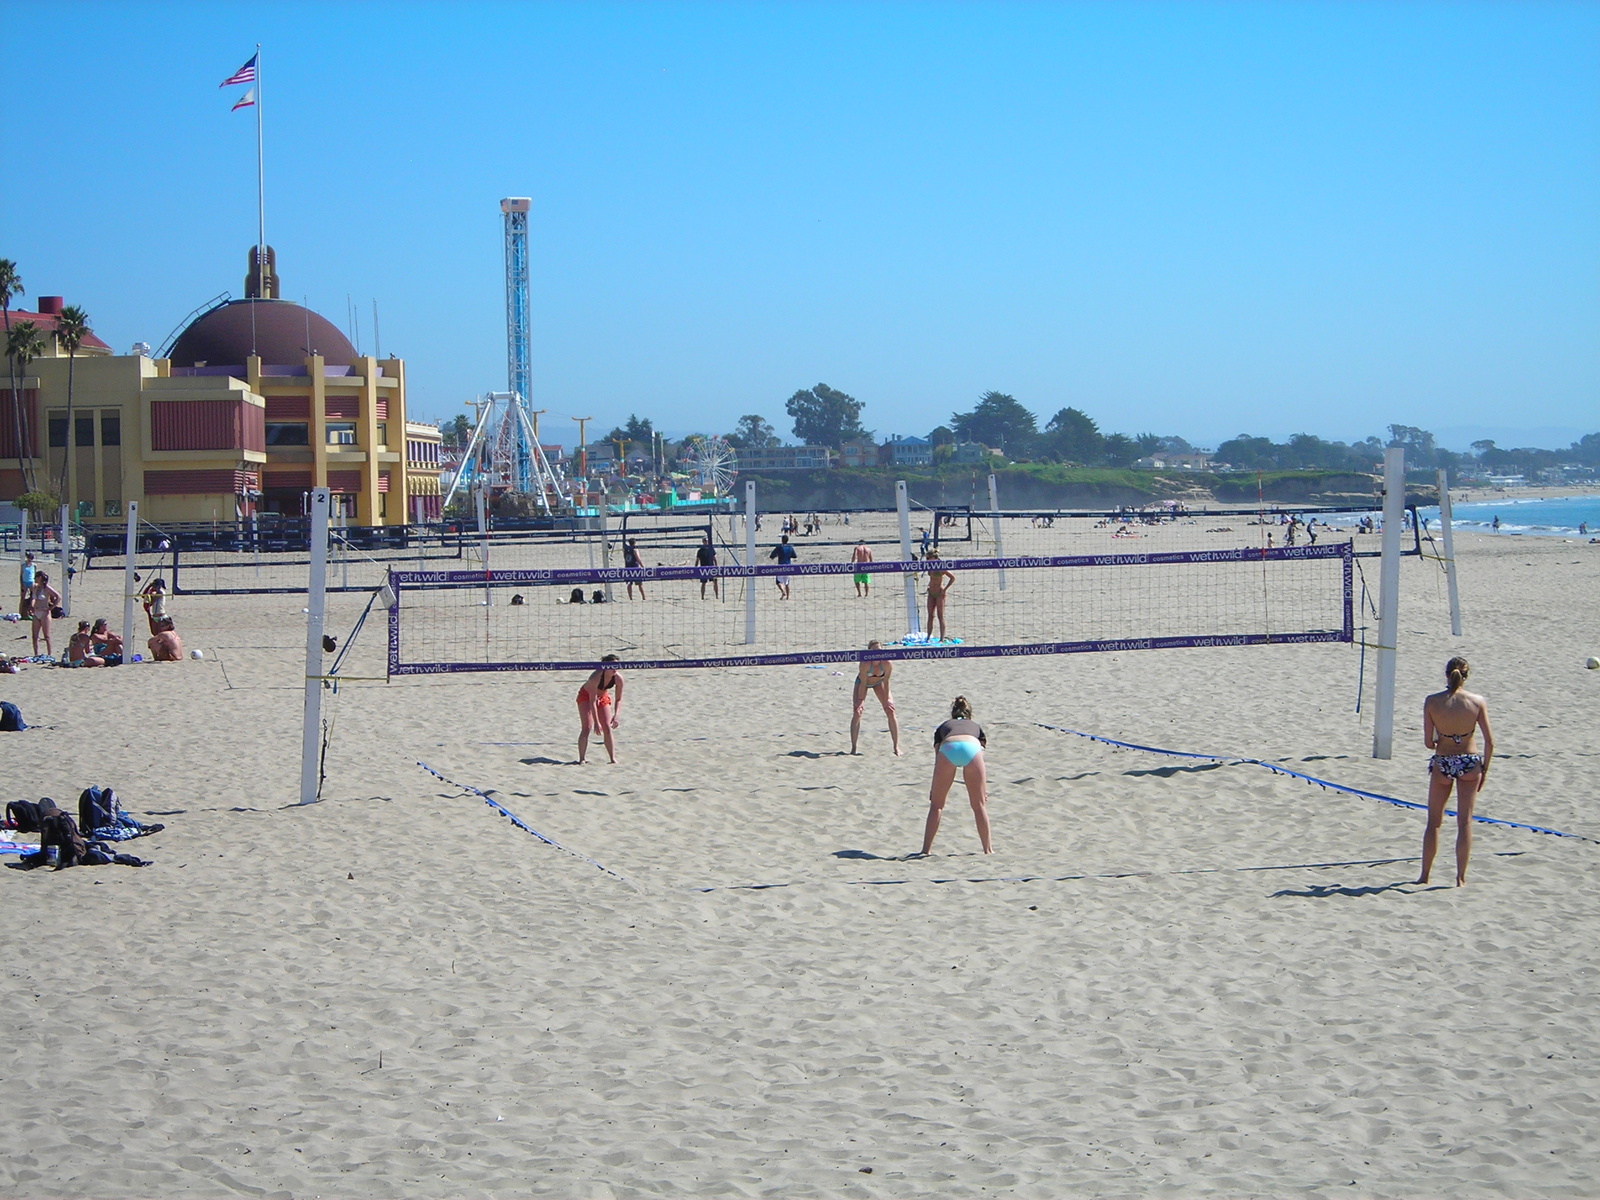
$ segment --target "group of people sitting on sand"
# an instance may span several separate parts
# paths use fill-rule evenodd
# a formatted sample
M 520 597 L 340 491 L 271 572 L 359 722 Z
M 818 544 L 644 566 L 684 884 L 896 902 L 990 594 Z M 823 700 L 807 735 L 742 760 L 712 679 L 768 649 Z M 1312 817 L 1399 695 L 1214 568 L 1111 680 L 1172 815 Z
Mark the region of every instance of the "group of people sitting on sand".
M 95 621 L 79 620 L 76 631 L 69 640 L 64 659 L 58 664 L 65 667 L 106 667 L 120 665 L 126 660 L 123 638 L 110 629 L 106 617 Z M 152 661 L 182 661 L 183 645 L 172 618 L 166 607 L 169 593 L 164 579 L 156 578 L 140 593 L 150 633 L 147 644 Z M 48 617 L 45 643 L 49 646 Z

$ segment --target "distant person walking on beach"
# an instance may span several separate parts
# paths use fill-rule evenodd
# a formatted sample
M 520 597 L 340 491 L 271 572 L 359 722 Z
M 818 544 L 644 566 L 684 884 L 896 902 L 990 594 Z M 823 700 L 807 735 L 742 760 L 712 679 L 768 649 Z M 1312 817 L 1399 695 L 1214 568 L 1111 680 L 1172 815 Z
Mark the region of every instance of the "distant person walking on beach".
M 853 688 L 851 730 L 851 755 L 857 754 L 860 729 L 865 703 L 869 692 L 876 695 L 887 718 L 894 756 L 900 756 L 899 731 L 894 701 L 890 693 L 890 681 L 893 665 L 890 661 L 865 659 L 861 661 Z M 874 639 L 868 642 L 868 650 L 881 649 L 881 641 Z
M 24 619 L 31 617 L 31 591 L 34 584 L 37 572 L 34 553 L 30 551 L 26 555 L 19 572 L 20 584 L 19 615 Z
M 1457 656 L 1446 663 L 1447 690 L 1427 697 L 1424 705 L 1423 728 L 1425 745 L 1434 752 L 1429 765 L 1430 780 L 1427 823 L 1423 840 L 1421 872 L 1417 884 L 1427 884 L 1437 848 L 1439 830 L 1452 787 L 1457 791 L 1456 887 L 1464 885 L 1471 848 L 1471 823 L 1476 798 L 1485 783 L 1494 748 L 1485 698 L 1462 690 L 1471 670 L 1467 659 Z M 1473 738 L 1480 728 L 1484 737 L 1482 753 L 1476 751 Z
M 614 668 L 603 667 L 592 672 L 581 687 L 577 697 L 581 726 L 578 742 L 578 764 L 585 764 L 591 729 L 599 728 L 611 764 L 616 762 L 613 732 L 619 725 L 621 704 L 623 696 L 623 681 L 619 671 Z M 620 660 L 616 654 L 608 654 L 601 659 L 602 663 L 614 663 Z
M 939 641 L 946 640 L 946 627 L 945 616 L 948 591 L 955 581 L 955 575 L 935 564 L 929 571 L 927 583 L 927 632 L 931 637 L 937 620 Z M 925 557 L 938 565 L 940 558 L 938 550 L 929 550 Z
M 789 543 L 789 534 L 784 534 L 781 541 L 769 554 L 769 558 L 777 561 L 780 567 L 788 567 L 797 557 L 797 550 Z M 789 576 L 780 574 L 773 577 L 781 598 L 786 600 L 791 598 Z
M 1493 518 L 1492 523 L 1492 530 L 1498 532 L 1500 525 L 1500 519 L 1497 513 Z
M 629 538 L 625 544 L 624 551 L 624 567 L 631 569 L 642 569 L 644 565 L 640 556 L 636 539 Z M 639 598 L 642 600 L 647 598 L 642 580 L 637 582 L 629 580 L 626 586 L 626 593 L 629 600 L 633 599 L 633 590 L 637 585 L 639 592 Z
M 871 550 L 862 539 L 857 543 L 852 552 L 850 561 L 857 564 L 873 562 L 873 555 Z M 856 571 L 853 576 L 857 597 L 865 597 L 870 595 L 870 572 Z
M 984 855 L 992 853 L 991 835 L 986 805 L 985 735 L 980 725 L 973 719 L 970 704 L 964 696 L 957 696 L 952 704 L 951 718 L 940 725 L 934 735 L 935 763 L 921 855 L 926 857 L 930 852 L 939 828 L 942 812 L 957 769 L 961 769 Z
M 717 563 L 717 556 L 711 533 L 707 532 L 703 541 L 696 551 L 696 565 L 702 567 L 715 567 Z M 700 579 L 700 598 L 704 601 L 708 582 L 712 588 L 714 597 L 720 599 L 719 583 L 716 577 Z

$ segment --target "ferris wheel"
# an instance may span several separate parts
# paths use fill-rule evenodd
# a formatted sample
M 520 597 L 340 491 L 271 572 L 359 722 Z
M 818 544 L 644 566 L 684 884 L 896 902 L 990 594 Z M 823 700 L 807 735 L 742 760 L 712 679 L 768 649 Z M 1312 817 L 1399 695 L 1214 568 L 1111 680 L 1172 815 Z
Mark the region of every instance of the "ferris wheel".
M 693 482 L 702 489 L 710 491 L 714 497 L 729 494 L 739 469 L 735 449 L 719 435 L 699 439 L 695 446 L 690 461 Z

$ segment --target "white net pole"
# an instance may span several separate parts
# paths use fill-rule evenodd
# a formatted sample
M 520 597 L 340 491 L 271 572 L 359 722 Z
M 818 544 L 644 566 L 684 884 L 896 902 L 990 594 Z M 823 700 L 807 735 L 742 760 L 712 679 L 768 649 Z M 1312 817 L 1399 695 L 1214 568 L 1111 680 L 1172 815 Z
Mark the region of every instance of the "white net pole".
M 1381 548 L 1379 614 L 1379 643 L 1377 655 L 1377 690 L 1374 720 L 1373 757 L 1379 760 L 1392 758 L 1396 672 L 1396 637 L 1397 633 L 1401 542 L 1405 484 L 1403 447 L 1390 446 L 1385 455 L 1383 523 Z
M 318 487 L 311 494 L 310 564 L 308 590 L 304 707 L 300 793 L 300 804 L 314 803 L 318 798 L 320 769 L 323 635 L 325 623 L 327 558 L 330 502 L 331 493 L 327 487 Z
M 128 506 L 125 545 L 124 601 L 122 627 L 123 651 L 123 662 L 129 664 L 132 660 L 132 648 L 134 644 L 133 627 L 137 595 L 137 583 L 136 562 L 138 519 L 138 501 L 129 501 Z
M 910 562 L 913 558 L 910 529 L 909 502 L 906 481 L 896 481 L 896 499 L 901 547 L 901 562 Z M 920 622 L 916 591 L 916 574 L 906 571 L 903 575 L 907 613 L 907 623 L 908 633 L 914 635 L 920 633 Z
M 1458 637 L 1462 636 L 1462 626 L 1456 566 L 1453 547 L 1452 509 L 1446 469 L 1440 468 L 1437 475 L 1437 483 L 1440 500 L 1440 515 L 1443 553 L 1444 557 L 1452 635 Z
M 484 603 L 487 607 L 493 603 L 489 580 L 490 564 L 490 550 L 487 520 L 485 488 L 480 485 L 474 488 L 475 514 L 480 543 L 480 552 L 485 582 L 484 587 Z
M 66 616 L 71 617 L 71 537 L 69 511 L 67 504 L 62 504 L 60 511 L 59 539 L 60 543 L 60 577 L 58 590 L 61 598 L 61 606 Z
M 1004 558 L 1004 553 L 1001 532 L 1001 524 L 999 508 L 997 477 L 992 471 L 988 477 L 988 487 L 992 522 L 993 522 L 996 557 Z M 1004 567 L 997 570 L 999 591 L 1006 591 L 1006 575 Z
M 746 559 L 744 566 L 753 567 L 755 563 L 756 545 L 756 482 L 748 479 L 746 487 L 745 524 Z M 756 636 L 756 578 L 751 574 L 745 580 L 745 645 L 754 645 Z

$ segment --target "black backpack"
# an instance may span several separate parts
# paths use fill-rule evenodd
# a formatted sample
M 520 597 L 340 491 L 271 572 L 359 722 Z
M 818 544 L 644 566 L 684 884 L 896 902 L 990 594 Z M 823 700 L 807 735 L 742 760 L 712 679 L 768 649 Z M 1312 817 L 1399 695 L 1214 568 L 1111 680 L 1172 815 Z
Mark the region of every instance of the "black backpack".
M 112 788 L 91 786 L 81 793 L 78 805 L 78 827 L 84 831 L 90 831 L 118 824 L 121 807 L 119 799 Z
M 13 823 L 17 832 L 26 833 L 38 832 L 41 828 L 42 816 L 40 804 L 30 801 L 13 801 L 6 804 L 6 819 Z
M 41 852 L 47 852 L 52 845 L 60 847 L 57 869 L 73 866 L 86 861 L 90 849 L 70 815 L 58 810 L 44 816 L 41 827 Z
M 22 731 L 28 728 L 17 705 L 8 701 L 0 701 L 0 731 Z

